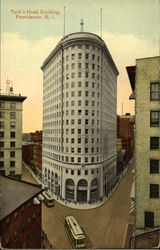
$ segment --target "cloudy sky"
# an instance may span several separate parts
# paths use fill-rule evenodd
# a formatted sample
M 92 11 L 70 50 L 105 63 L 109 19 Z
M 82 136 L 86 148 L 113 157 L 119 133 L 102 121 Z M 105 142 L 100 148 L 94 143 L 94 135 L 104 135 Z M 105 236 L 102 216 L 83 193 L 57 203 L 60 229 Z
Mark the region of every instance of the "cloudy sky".
M 159 52 L 159 34 L 160 26 L 159 19 L 160 7 L 159 0 L 83 0 L 79 1 L 73 0 L 1 0 L 1 84 L 2 92 L 5 92 L 7 76 L 13 83 L 14 93 L 21 93 L 21 95 L 28 96 L 23 106 L 23 132 L 29 132 L 42 129 L 42 93 L 43 89 L 42 72 L 40 68 L 44 60 L 56 45 L 63 35 L 63 13 L 64 5 L 66 8 L 66 25 L 65 34 L 67 34 L 80 31 L 80 19 L 83 18 L 84 22 L 84 31 L 94 33 L 100 36 L 100 10 L 102 7 L 103 19 L 103 26 L 102 37 L 106 44 L 119 70 L 118 83 L 118 94 L 117 113 L 122 115 L 122 102 L 123 104 L 123 113 L 129 112 L 134 115 L 134 101 L 129 101 L 128 97 L 131 93 L 131 90 L 125 67 L 131 65 L 135 65 L 135 59 L 144 57 L 157 56 Z M 27 11 L 33 11 L 36 13 L 31 16 L 41 16 L 41 19 L 26 19 Z M 56 12 L 47 19 L 44 14 L 40 14 L 40 11 L 49 11 Z

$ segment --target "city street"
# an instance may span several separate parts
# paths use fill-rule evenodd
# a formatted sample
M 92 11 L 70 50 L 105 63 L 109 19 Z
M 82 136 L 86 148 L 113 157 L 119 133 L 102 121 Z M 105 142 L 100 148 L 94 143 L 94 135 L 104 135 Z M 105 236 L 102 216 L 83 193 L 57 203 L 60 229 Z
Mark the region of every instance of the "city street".
M 56 248 L 72 248 L 68 238 L 64 228 L 64 221 L 66 216 L 71 215 L 75 216 L 75 217 L 85 233 L 86 237 L 86 248 L 122 248 L 127 223 L 133 223 L 133 216 L 129 216 L 130 204 L 130 193 L 132 185 L 132 165 L 122 179 L 119 185 L 109 200 L 105 204 L 98 208 L 90 210 L 79 210 L 68 208 L 56 202 L 55 203 L 55 207 L 47 208 L 43 203 L 42 212 L 42 224 L 43 230 L 47 233 L 50 243 Z M 31 182 L 35 183 L 30 173 L 25 169 L 23 169 L 23 179 Z

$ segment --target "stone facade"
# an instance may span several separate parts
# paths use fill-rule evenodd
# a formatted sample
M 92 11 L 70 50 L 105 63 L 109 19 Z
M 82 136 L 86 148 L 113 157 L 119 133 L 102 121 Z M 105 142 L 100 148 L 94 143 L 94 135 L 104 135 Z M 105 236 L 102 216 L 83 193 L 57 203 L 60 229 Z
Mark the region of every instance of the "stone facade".
M 135 76 L 135 115 L 136 119 L 135 142 L 135 185 L 136 190 L 135 209 L 135 235 L 141 234 L 160 227 L 160 216 L 159 212 L 160 204 L 160 57 L 154 57 L 150 58 L 136 59 Z M 132 74 L 132 79 L 134 78 Z M 134 86 L 132 83 L 132 87 Z
M 91 33 L 79 32 L 67 36 L 62 39 L 44 62 L 41 68 L 43 71 L 43 151 L 42 156 L 43 184 L 48 187 L 51 193 L 57 197 L 57 199 L 66 200 L 77 204 L 84 203 L 98 202 L 103 200 L 113 188 L 116 182 L 116 128 L 117 88 L 117 79 L 118 71 L 108 50 L 103 40 L 99 37 Z
M 22 170 L 22 103 L 26 98 L 27 97 L 18 96 L 0 95 L 0 150 L 0 169 L 1 173 L 3 173 L 7 175 L 13 175 L 19 177 L 21 176 Z

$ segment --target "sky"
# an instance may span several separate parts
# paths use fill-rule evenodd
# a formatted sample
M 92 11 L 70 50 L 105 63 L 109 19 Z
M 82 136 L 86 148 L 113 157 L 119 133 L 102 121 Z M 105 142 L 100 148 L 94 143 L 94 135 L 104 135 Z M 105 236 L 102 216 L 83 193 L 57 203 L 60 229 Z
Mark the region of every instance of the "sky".
M 6 82 L 7 78 L 12 81 L 15 94 L 20 94 L 27 97 L 23 104 L 23 132 L 31 132 L 42 129 L 42 116 L 43 112 L 42 108 L 43 100 L 43 75 L 40 68 L 46 58 L 63 36 L 64 30 L 64 5 L 66 10 L 65 19 L 65 35 L 80 31 L 80 19 L 83 18 L 84 22 L 84 31 L 94 33 L 100 35 L 100 10 L 102 7 L 102 38 L 105 42 L 110 52 L 119 71 L 117 87 L 118 92 L 117 97 L 117 114 L 122 115 L 122 102 L 123 104 L 123 113 L 129 113 L 134 114 L 134 101 L 128 100 L 131 93 L 131 89 L 125 66 L 135 65 L 135 60 L 139 58 L 155 56 L 159 56 L 160 12 L 160 0 L 83 0 L 79 1 L 71 0 L 1 0 L 1 92 L 5 93 L 6 89 Z M 30 15 L 36 17 L 35 19 L 26 19 Z M 44 11 L 53 13 L 47 16 Z

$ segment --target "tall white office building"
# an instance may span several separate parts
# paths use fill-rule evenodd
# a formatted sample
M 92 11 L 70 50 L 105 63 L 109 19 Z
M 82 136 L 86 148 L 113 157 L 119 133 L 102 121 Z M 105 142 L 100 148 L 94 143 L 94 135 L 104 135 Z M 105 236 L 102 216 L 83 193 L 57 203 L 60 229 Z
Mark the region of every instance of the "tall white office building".
M 73 203 L 77 208 L 82 204 L 101 204 L 106 198 L 115 185 L 116 181 L 116 131 L 117 109 L 117 80 L 118 70 L 108 50 L 104 41 L 98 36 L 94 34 L 85 32 L 79 32 L 64 36 L 43 63 L 41 67 L 43 74 L 43 154 L 42 158 L 43 172 L 43 183 L 58 200 L 70 202 L 71 207 Z

